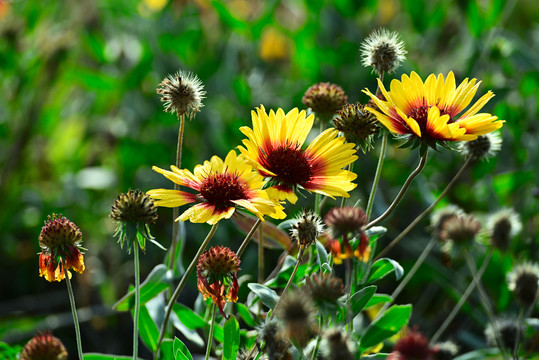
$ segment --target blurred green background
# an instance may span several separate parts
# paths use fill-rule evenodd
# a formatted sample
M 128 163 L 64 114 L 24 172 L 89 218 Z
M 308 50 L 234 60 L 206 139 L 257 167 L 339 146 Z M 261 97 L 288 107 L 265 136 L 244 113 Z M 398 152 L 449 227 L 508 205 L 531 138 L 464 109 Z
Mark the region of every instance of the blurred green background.
M 171 188 L 171 183 L 150 169 L 153 164 L 165 169 L 174 162 L 178 120 L 165 112 L 154 89 L 165 76 L 183 68 L 199 75 L 208 94 L 201 112 L 186 124 L 183 167 L 191 168 L 214 155 L 224 156 L 243 139 L 238 127 L 251 124 L 250 111 L 262 103 L 267 109 L 300 107 L 304 91 L 315 82 L 328 81 L 342 86 L 351 102 L 369 100 L 360 90 L 376 88 L 375 74 L 361 65 L 360 43 L 373 30 L 382 26 L 399 33 L 409 55 L 393 77 L 416 70 L 424 79 L 430 74 L 454 71 L 458 82 L 471 76 L 483 80 L 479 95 L 490 89 L 497 95 L 484 109 L 507 121 L 502 130 L 504 144 L 498 157 L 468 170 L 447 200 L 471 212 L 486 214 L 502 207 L 513 207 L 520 215 L 525 227 L 508 254 L 497 254 L 485 277 L 486 288 L 498 299 L 497 312 L 512 312 L 514 305 L 502 279 L 512 263 L 537 259 L 539 216 L 538 191 L 539 3 L 531 0 L 512 1 L 340 0 L 332 1 L 176 0 L 36 2 L 24 0 L 0 1 L 0 270 L 0 340 L 23 345 L 38 329 L 51 328 L 75 354 L 72 322 L 64 283 L 48 283 L 38 276 L 38 236 L 44 220 L 51 212 L 62 213 L 80 227 L 84 236 L 86 272 L 74 276 L 77 304 L 81 313 L 84 352 L 131 353 L 131 319 L 127 313 L 118 314 L 110 309 L 133 281 L 131 257 L 119 248 L 112 236 L 115 225 L 109 217 L 110 206 L 119 193 L 132 189 Z M 414 303 L 412 323 L 429 335 L 441 323 L 468 279 L 458 260 L 448 269 L 440 265 L 439 252 L 432 257 L 397 301 Z M 390 231 L 381 241 L 387 242 L 433 201 L 464 161 L 458 153 L 444 150 L 431 154 L 427 167 L 415 182 L 401 206 L 386 223 Z M 418 152 L 398 148 L 392 139 L 374 211 L 377 215 L 384 210 L 417 162 Z M 352 202 L 359 200 L 365 206 L 377 161 L 378 141 L 375 150 L 360 157 L 354 168 L 358 173 L 358 187 L 352 194 Z M 429 237 L 425 222 L 390 253 L 408 269 Z M 472 321 L 454 337 L 468 339 L 465 347 L 481 346 L 484 316 L 465 308 Z M 170 244 L 172 211 L 162 208 L 153 233 L 165 247 Z M 183 227 L 187 240 L 186 259 L 193 253 L 210 226 L 190 223 Z M 214 242 L 237 248 L 243 235 L 229 224 L 221 227 Z M 151 246 L 142 260 L 142 278 L 164 258 L 164 252 Z M 256 256 L 244 259 L 243 270 L 255 269 Z M 188 304 L 197 293 L 194 287 L 184 295 Z M 287 209 L 294 214 L 310 197 Z M 387 293 L 396 285 L 388 278 Z M 279 252 L 273 250 L 266 267 Z

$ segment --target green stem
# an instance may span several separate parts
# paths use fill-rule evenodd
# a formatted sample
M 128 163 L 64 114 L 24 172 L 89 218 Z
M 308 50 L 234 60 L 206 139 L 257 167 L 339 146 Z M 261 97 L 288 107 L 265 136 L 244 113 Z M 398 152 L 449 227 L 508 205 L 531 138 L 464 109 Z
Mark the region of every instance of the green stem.
M 375 196 L 381 175 L 382 170 L 385 157 L 386 153 L 388 140 L 387 141 L 388 136 L 387 131 L 383 131 L 382 143 L 376 171 L 374 179 L 368 201 L 366 211 L 367 219 L 369 219 L 371 215 Z
M 462 296 L 459 301 L 453 309 L 442 325 L 434 335 L 431 339 L 431 343 L 436 343 L 445 330 L 449 325 L 468 298 L 476 286 L 478 281 L 483 274 L 487 266 L 492 255 L 492 248 L 487 255 L 481 267 L 474 277 Z
M 403 238 L 422 220 L 435 208 L 448 193 L 466 169 L 471 163 L 472 159 L 469 157 L 462 166 L 457 173 L 438 197 L 434 203 L 433 203 L 417 217 L 416 217 L 412 223 L 407 227 L 389 244 L 376 256 L 375 260 L 378 260 L 388 252 Z
M 135 289 L 135 304 L 134 321 L 133 344 L 133 360 L 138 360 L 138 327 L 139 323 L 140 301 L 140 272 L 139 255 L 138 242 L 135 238 L 134 245 L 134 255 Z
M 298 254 L 296 264 L 290 277 L 280 297 L 271 314 L 269 318 L 269 320 L 271 320 L 276 312 L 282 300 L 286 293 L 294 278 L 302 258 L 305 249 L 305 245 L 301 245 Z
M 428 148 L 422 156 L 421 155 L 420 161 L 417 167 L 409 176 L 399 192 L 397 196 L 390 206 L 389 206 L 385 212 L 376 219 L 367 224 L 365 228 L 368 229 L 375 225 L 379 223 L 389 216 L 396 207 L 399 204 L 411 183 L 417 175 L 421 172 L 425 165 L 427 160 Z
M 157 354 L 164 337 L 167 325 L 175 302 L 186 283 L 189 276 L 194 269 L 202 253 L 205 249 L 209 243 L 216 231 L 219 223 L 215 223 L 206 237 L 192 261 L 183 276 L 180 282 L 176 288 L 169 301 L 166 308 L 166 311 L 161 328 L 155 352 L 155 358 L 157 358 Z
M 238 249 L 236 253 L 239 259 L 240 258 L 247 246 L 252 237 L 259 226 L 261 225 L 262 221 L 261 219 L 258 219 L 253 226 Z
M 66 282 L 67 286 L 71 309 L 75 327 L 76 338 L 77 348 L 79 360 L 83 360 L 82 344 L 81 339 L 79 323 L 76 308 L 74 295 L 72 287 L 68 270 L 65 270 L 66 274 L 65 279 L 66 277 Z M 64 269 L 67 269 L 66 263 L 64 263 Z
M 263 227 L 259 226 L 259 231 L 258 252 L 258 282 L 259 284 L 263 284 L 264 280 L 264 257 L 263 236 Z M 261 302 L 259 302 L 258 313 L 259 317 L 261 314 L 262 310 L 262 306 Z
M 169 256 L 169 268 L 174 270 L 176 266 L 175 255 L 176 257 L 176 250 L 178 242 L 179 222 L 176 221 L 179 215 L 179 207 L 173 207 L 173 231 L 171 244 Z M 183 138 L 185 123 L 185 115 L 181 115 L 179 119 L 180 121 L 180 125 L 178 133 L 177 147 L 176 156 L 176 167 L 181 169 L 182 152 Z M 180 188 L 179 184 L 174 183 L 174 190 L 179 190 Z
M 524 316 L 524 308 L 521 308 L 519 312 L 518 323 L 518 324 L 515 337 L 515 346 L 513 352 L 513 358 L 514 360 L 518 360 L 519 358 L 519 351 L 521 334 L 521 330 L 523 326 Z
M 345 260 L 345 269 L 346 275 L 345 283 L 346 281 L 345 288 L 347 293 L 346 298 L 346 315 L 348 327 L 348 333 L 352 334 L 353 328 L 353 322 L 351 316 L 351 306 L 350 302 L 351 292 L 352 291 L 351 287 L 352 267 L 352 263 L 353 257 Z
M 215 303 L 212 302 L 211 315 L 210 331 L 209 333 L 207 346 L 206 351 L 205 360 L 209 360 L 211 350 L 214 330 L 215 320 L 216 307 Z

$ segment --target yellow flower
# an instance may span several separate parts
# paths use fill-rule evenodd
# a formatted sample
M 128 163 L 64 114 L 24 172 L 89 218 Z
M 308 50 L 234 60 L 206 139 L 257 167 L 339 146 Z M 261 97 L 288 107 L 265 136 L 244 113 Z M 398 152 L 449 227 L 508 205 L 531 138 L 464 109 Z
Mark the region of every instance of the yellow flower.
M 262 176 L 269 178 L 270 186 L 267 190 L 272 199 L 285 199 L 294 204 L 297 200 L 295 189 L 300 188 L 332 197 L 336 196 L 349 197 L 348 192 L 357 187 L 352 181 L 357 177 L 356 173 L 341 169 L 357 159 L 354 143 L 345 143 L 344 137 L 338 137 L 338 130 L 333 128 L 325 130 L 304 149 L 303 146 L 307 136 L 313 125 L 314 115 L 307 116 L 305 111 L 298 112 L 296 107 L 286 114 L 280 108 L 275 113 L 272 109 L 268 115 L 262 105 L 256 112 L 252 111 L 253 128 L 243 127 L 239 130 L 249 138 L 243 140 L 243 146 L 238 147 L 247 160 L 251 162 Z
M 416 146 L 420 143 L 436 148 L 436 142 L 443 146 L 447 142 L 475 140 L 478 136 L 492 132 L 502 127 L 504 121 L 499 121 L 497 117 L 487 113 L 477 113 L 494 95 L 490 90 L 461 115 L 459 115 L 471 102 L 481 82 L 476 82 L 475 78 L 470 81 L 466 78 L 457 88 L 453 72 L 449 72 L 445 81 L 441 73 L 437 77 L 432 73 L 424 83 L 417 73 L 412 72 L 410 76 L 402 75 L 401 81 L 393 79 L 388 93 L 379 79 L 378 83 L 384 100 L 379 98 L 366 89 L 362 91 L 371 97 L 378 108 L 367 107 L 366 109 L 376 115 L 379 121 L 393 133 L 407 136 L 410 144 Z
M 168 171 L 154 166 L 153 170 L 164 175 L 168 179 L 179 185 L 193 189 L 197 193 L 192 193 L 179 190 L 155 189 L 147 192 L 155 201 L 155 206 L 176 207 L 195 202 L 199 203 L 191 207 L 176 219 L 183 221 L 189 220 L 196 223 L 206 222 L 213 225 L 222 219 L 231 217 L 237 206 L 244 208 L 262 219 L 265 214 L 275 218 L 281 219 L 286 216 L 281 205 L 269 198 L 267 192 L 261 188 L 266 184 L 263 179 L 245 160 L 242 155 L 237 155 L 233 149 L 228 154 L 224 161 L 217 156 L 213 156 L 210 161 L 205 161 L 203 165 L 197 165 L 193 173 L 185 169 L 181 170 L 174 166 Z

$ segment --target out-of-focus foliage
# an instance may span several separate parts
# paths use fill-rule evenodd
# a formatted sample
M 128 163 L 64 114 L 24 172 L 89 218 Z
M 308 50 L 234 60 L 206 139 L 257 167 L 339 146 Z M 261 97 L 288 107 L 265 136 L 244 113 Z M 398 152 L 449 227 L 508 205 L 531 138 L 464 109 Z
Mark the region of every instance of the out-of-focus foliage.
M 524 221 L 524 232 L 505 254 L 496 252 L 483 280 L 495 300 L 496 311 L 514 311 L 515 306 L 503 278 L 514 262 L 537 258 L 539 183 L 538 101 L 539 97 L 539 3 L 530 0 L 512 1 L 339 0 L 333 1 L 221 0 L 59 1 L 41 2 L 0 0 L 0 249 L 1 253 L 0 340 L 21 345 L 41 327 L 70 334 L 64 342 L 69 349 L 75 349 L 65 287 L 45 282 L 37 274 L 38 233 L 48 213 L 62 213 L 79 226 L 83 233 L 87 271 L 75 280 L 85 351 L 129 354 L 131 342 L 118 340 L 131 330 L 130 316 L 113 312 L 112 305 L 126 293 L 132 280 L 132 259 L 117 246 L 112 236 L 115 225 L 108 216 L 113 201 L 121 191 L 171 186 L 165 179 L 151 171 L 152 164 L 166 169 L 175 159 L 178 119 L 164 112 L 155 90 L 161 79 L 181 68 L 197 73 L 208 92 L 201 112 L 186 124 L 183 167 L 190 168 L 215 154 L 222 157 L 241 142 L 240 126 L 250 125 L 250 111 L 262 103 L 267 109 L 300 107 L 304 91 L 315 82 L 328 81 L 338 84 L 348 93 L 349 102 L 369 100 L 360 90 L 377 88 L 373 73 L 360 65 L 359 44 L 372 30 L 381 26 L 399 32 L 409 54 L 395 76 L 415 70 L 423 77 L 453 70 L 458 82 L 467 77 L 482 79 L 481 94 L 492 88 L 496 96 L 485 109 L 506 121 L 502 130 L 504 143 L 498 157 L 475 165 L 462 179 L 446 200 L 483 216 L 502 207 L 514 207 Z M 414 302 L 412 321 L 428 333 L 437 327 L 446 314 L 438 309 L 450 309 L 461 291 L 458 280 L 466 276 L 457 260 L 449 269 L 430 259 L 399 299 L 399 303 Z M 434 200 L 464 160 L 455 152 L 444 150 L 430 155 L 428 165 L 409 191 L 406 201 L 388 220 L 388 229 L 401 229 Z M 417 161 L 417 152 L 391 146 L 385 165 L 374 214 L 384 210 Z M 350 200 L 365 205 L 377 160 L 376 150 L 361 156 L 354 168 L 358 173 L 358 185 Z M 428 239 L 423 224 L 391 254 L 408 269 Z M 472 349 L 484 341 L 480 336 L 484 319 L 465 307 L 464 311 L 476 323 L 466 332 L 454 335 Z M 165 247 L 170 243 L 172 212 L 160 208 L 160 219 L 152 232 Z M 186 259 L 191 257 L 207 230 L 206 224 L 183 228 L 186 240 L 197 244 L 186 248 Z M 237 248 L 243 234 L 229 223 L 216 235 L 217 241 Z M 166 254 L 153 247 L 142 258 L 143 279 Z M 256 257 L 242 262 L 242 269 L 256 268 Z M 185 293 L 186 303 L 195 301 L 196 293 Z M 389 277 L 381 284 L 393 289 L 393 280 Z M 386 241 L 396 235 L 390 231 L 385 237 Z

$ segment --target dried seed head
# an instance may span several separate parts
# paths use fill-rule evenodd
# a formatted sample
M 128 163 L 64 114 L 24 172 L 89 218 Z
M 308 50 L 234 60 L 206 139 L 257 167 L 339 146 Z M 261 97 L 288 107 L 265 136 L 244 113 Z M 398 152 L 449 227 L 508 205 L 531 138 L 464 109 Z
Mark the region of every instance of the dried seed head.
M 338 299 L 344 294 L 344 285 L 341 279 L 328 273 L 321 274 L 313 274 L 310 278 L 306 277 L 306 289 L 310 294 L 315 303 L 320 304 L 327 303 L 332 304 L 336 304 Z
M 393 351 L 387 359 L 390 360 L 430 360 L 430 352 L 429 343 L 426 337 L 421 333 L 417 331 L 410 331 L 402 338 L 395 344 Z
M 307 89 L 302 99 L 302 103 L 308 108 L 311 108 L 317 115 L 322 116 L 326 119 L 331 119 L 332 116 L 347 103 L 347 96 L 340 86 L 327 82 L 319 83 L 313 85 Z
M 163 103 L 165 112 L 175 113 L 179 116 L 186 115 L 191 119 L 203 107 L 202 100 L 206 93 L 203 89 L 202 81 L 194 74 L 190 72 L 180 70 L 174 75 L 168 75 L 158 86 L 156 92 L 161 95 L 161 100 Z
M 499 333 L 503 342 L 503 346 L 508 349 L 514 349 L 516 337 L 517 332 L 519 328 L 519 322 L 515 319 L 497 319 L 487 325 L 484 333 L 488 344 L 492 346 L 497 346 L 496 335 L 497 331 Z M 521 335 L 523 330 L 521 327 L 520 331 Z
M 454 359 L 457 355 L 459 350 L 457 345 L 450 341 L 440 343 L 436 344 L 432 347 L 433 360 L 450 360 Z
M 82 234 L 79 228 L 72 222 L 60 214 L 53 214 L 52 216 L 48 216 L 48 218 L 41 230 L 39 238 L 39 245 L 43 248 L 56 248 L 68 245 L 80 245 L 82 241 Z
M 492 132 L 487 134 L 478 136 L 477 140 L 469 141 L 464 141 L 459 144 L 458 149 L 465 157 L 470 157 L 475 160 L 487 160 L 492 157 L 493 157 L 500 151 L 502 143 L 502 139 L 500 133 L 496 132 Z
M 491 237 L 491 244 L 503 251 L 507 250 L 510 244 L 510 240 L 520 232 L 522 228 L 522 225 L 518 214 L 511 209 L 502 209 L 491 216 L 488 222 L 488 226 Z
M 262 324 L 258 329 L 257 328 L 260 337 L 264 342 L 264 348 L 263 348 L 267 355 L 269 360 L 283 360 L 288 359 L 289 355 L 288 350 L 290 346 L 290 342 L 283 337 L 283 332 L 277 321 L 273 320 L 270 320 Z
M 315 311 L 312 301 L 309 295 L 302 291 L 295 290 L 283 295 L 280 306 L 277 309 L 276 316 L 283 321 L 285 328 L 285 336 L 298 344 L 302 347 L 306 345 L 308 341 L 315 331 L 314 325 Z
M 362 58 L 363 65 L 367 67 L 372 67 L 379 76 L 383 73 L 389 73 L 394 72 L 405 58 L 406 51 L 404 48 L 404 44 L 399 38 L 399 34 L 396 32 L 391 32 L 384 28 L 379 28 L 381 29 L 374 30 L 363 42 L 360 49 Z
M 62 342 L 49 331 L 45 331 L 39 333 L 28 342 L 23 349 L 21 355 L 21 360 L 68 360 L 68 354 Z
M 347 206 L 342 208 L 338 207 L 331 208 L 324 217 L 324 221 L 330 229 L 332 237 L 336 238 L 354 236 L 361 234 L 363 232 L 363 228 L 367 223 L 367 217 L 364 211 L 360 208 Z
M 446 242 L 450 241 L 454 244 L 459 245 L 469 245 L 474 241 L 481 228 L 481 223 L 472 215 L 467 215 L 463 214 L 446 219 L 443 224 L 439 233 L 439 237 L 441 241 Z
M 306 210 L 298 216 L 295 221 L 290 230 L 291 236 L 293 241 L 298 241 L 299 244 L 303 246 L 308 246 L 314 243 L 321 235 L 323 231 L 323 226 L 322 221 L 318 215 L 311 212 L 307 212 Z
M 157 209 L 154 204 L 154 200 L 149 196 L 139 190 L 130 190 L 126 193 L 120 194 L 112 206 L 110 215 L 112 219 L 121 222 L 139 222 L 147 224 L 154 224 L 158 218 L 157 213 Z
M 374 135 L 378 133 L 380 129 L 379 123 L 375 115 L 370 112 L 365 110 L 363 104 L 362 106 L 359 102 L 355 104 L 347 104 L 337 111 L 337 117 L 332 121 L 337 129 L 342 132 L 347 142 L 356 144 L 364 153 L 373 148 L 373 141 Z
M 446 220 L 451 218 L 461 216 L 464 214 L 463 210 L 458 207 L 454 205 L 449 205 L 434 212 L 431 217 L 431 228 L 434 236 L 438 238 Z
M 339 329 L 328 329 L 323 333 L 322 340 L 320 344 L 320 352 L 323 360 L 354 360 L 353 345 L 345 332 Z
M 520 304 L 525 307 L 531 306 L 536 300 L 539 293 L 539 264 L 535 263 L 524 263 L 514 267 L 512 271 L 508 273 L 507 280 L 509 289 L 514 293 L 515 297 Z

